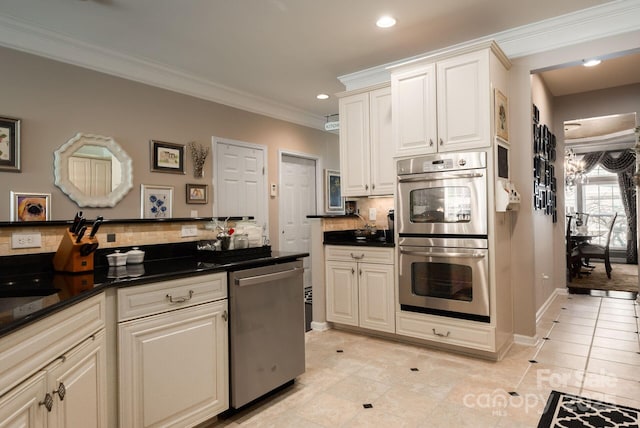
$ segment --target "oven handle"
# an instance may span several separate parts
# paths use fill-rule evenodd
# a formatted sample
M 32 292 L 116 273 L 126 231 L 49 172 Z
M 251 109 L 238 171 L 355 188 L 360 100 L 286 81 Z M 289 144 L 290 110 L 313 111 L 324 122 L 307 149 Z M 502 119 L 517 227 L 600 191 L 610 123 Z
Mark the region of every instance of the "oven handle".
M 414 251 L 400 250 L 401 254 L 413 255 L 429 257 L 444 258 L 474 258 L 479 259 L 485 257 L 485 254 L 476 252 L 469 254 L 470 253 L 450 252 L 441 253 Z
M 410 182 L 415 182 L 436 181 L 448 179 L 474 178 L 483 177 L 485 173 L 479 172 L 473 173 L 446 174 L 440 174 L 433 176 L 422 175 L 404 178 L 399 178 L 398 181 L 399 183 Z

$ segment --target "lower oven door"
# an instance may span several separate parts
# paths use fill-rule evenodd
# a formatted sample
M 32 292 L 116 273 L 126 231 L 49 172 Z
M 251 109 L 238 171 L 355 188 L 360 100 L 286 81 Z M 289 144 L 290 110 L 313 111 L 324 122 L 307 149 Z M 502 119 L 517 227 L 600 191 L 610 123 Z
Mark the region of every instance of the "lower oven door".
M 402 310 L 436 314 L 480 321 L 489 322 L 488 250 L 481 248 L 454 248 L 434 247 L 400 246 L 399 300 Z

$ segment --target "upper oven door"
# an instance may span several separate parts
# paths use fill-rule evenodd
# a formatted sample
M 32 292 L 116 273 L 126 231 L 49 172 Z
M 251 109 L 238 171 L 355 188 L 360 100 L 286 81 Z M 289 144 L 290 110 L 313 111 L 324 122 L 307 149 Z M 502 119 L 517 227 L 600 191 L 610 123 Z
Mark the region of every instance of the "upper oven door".
M 487 235 L 487 185 L 486 168 L 457 171 L 433 172 L 398 176 L 398 234 L 472 235 Z

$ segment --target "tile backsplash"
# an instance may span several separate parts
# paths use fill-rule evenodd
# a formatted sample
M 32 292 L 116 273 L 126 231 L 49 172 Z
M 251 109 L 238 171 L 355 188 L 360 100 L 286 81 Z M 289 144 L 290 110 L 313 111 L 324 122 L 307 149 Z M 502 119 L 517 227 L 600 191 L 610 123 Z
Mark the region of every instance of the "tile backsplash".
M 96 235 L 101 249 L 132 246 L 194 241 L 202 239 L 211 239 L 215 238 L 215 232 L 205 229 L 205 222 L 186 222 L 159 223 L 103 224 Z M 21 227 L 10 227 L 0 228 L 0 256 L 46 253 L 56 252 L 58 248 L 63 232 L 69 226 Z M 34 233 L 41 232 L 42 246 L 38 248 L 16 249 L 11 249 L 11 233 Z M 183 225 L 197 225 L 198 236 L 185 238 L 181 237 L 181 230 Z M 107 242 L 107 234 L 115 234 L 115 242 Z
M 376 218 L 375 223 L 378 229 L 387 229 L 387 215 L 389 210 L 394 208 L 394 197 L 381 197 L 379 198 L 350 198 L 347 200 L 355 200 L 360 215 L 365 219 L 367 223 L 372 223 L 369 219 L 369 208 L 376 208 Z M 363 221 L 357 217 L 340 217 L 336 218 L 323 218 L 323 231 L 329 231 L 353 229 L 358 229 L 364 226 Z

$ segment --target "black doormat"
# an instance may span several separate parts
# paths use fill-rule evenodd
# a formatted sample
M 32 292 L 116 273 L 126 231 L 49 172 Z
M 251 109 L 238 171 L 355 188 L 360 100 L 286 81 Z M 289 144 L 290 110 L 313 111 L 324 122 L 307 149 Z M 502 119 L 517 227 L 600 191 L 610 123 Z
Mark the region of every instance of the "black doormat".
M 544 412 L 538 424 L 538 428 L 594 428 L 613 427 L 640 428 L 640 410 L 629 407 L 604 402 L 557 391 L 552 391 L 546 404 Z

